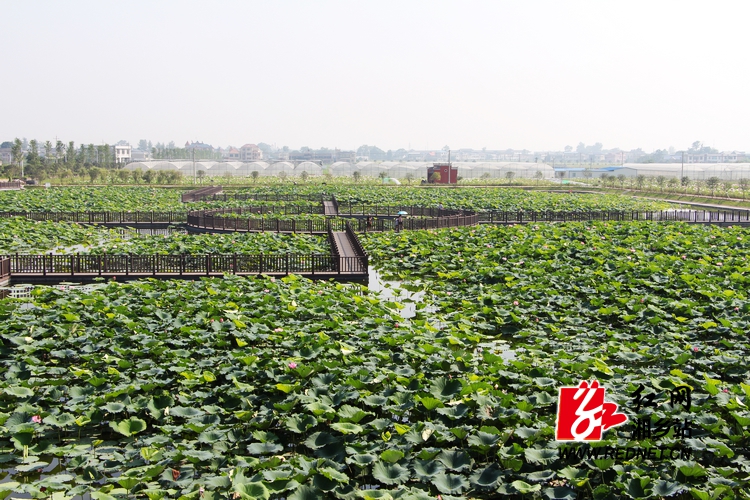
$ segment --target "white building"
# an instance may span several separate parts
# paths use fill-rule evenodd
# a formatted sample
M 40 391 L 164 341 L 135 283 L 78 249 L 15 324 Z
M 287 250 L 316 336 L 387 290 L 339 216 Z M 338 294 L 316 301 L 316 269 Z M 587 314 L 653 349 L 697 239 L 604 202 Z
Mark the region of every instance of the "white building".
M 114 150 L 115 162 L 119 164 L 124 164 L 130 162 L 132 157 L 132 149 L 130 145 L 126 143 L 119 143 L 113 147 Z
M 257 161 L 263 159 L 263 154 L 261 149 L 257 145 L 253 144 L 244 144 L 240 149 L 240 161 L 247 162 Z

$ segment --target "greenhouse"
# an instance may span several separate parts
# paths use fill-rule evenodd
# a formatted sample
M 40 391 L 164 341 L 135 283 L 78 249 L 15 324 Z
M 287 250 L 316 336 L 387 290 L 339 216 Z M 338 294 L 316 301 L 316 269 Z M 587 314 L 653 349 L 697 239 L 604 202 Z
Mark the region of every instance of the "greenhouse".
M 651 164 L 627 163 L 621 168 L 613 170 L 612 174 L 616 176 L 622 174 L 628 177 L 635 177 L 639 175 L 644 175 L 648 177 L 657 177 L 659 176 L 679 178 L 685 176 L 692 180 L 705 180 L 712 177 L 716 177 L 722 180 L 738 180 L 743 178 L 750 179 L 750 163 L 727 163 L 719 164 L 687 163 L 683 165 L 680 163 Z
M 348 177 L 352 176 L 355 171 L 360 171 L 360 168 L 355 164 L 348 162 L 343 161 L 339 161 L 334 163 L 328 167 L 328 171 L 334 176 L 343 177 Z
M 180 169 L 175 163 L 166 161 L 162 161 L 155 164 L 151 169 L 153 171 L 176 171 Z
M 413 180 L 427 179 L 427 168 L 432 167 L 432 162 L 374 162 L 368 161 L 356 163 L 341 161 L 326 167 L 312 161 L 305 161 L 296 165 L 292 162 L 284 161 L 273 162 L 259 161 L 251 162 L 203 160 L 195 162 L 195 172 L 203 170 L 206 176 L 212 177 L 229 175 L 247 177 L 255 170 L 262 176 L 277 176 L 282 172 L 288 176 L 299 176 L 303 171 L 312 176 L 318 176 L 326 172 L 338 177 L 352 177 L 355 171 L 366 177 L 378 177 L 382 175 L 392 178 L 403 179 L 410 175 Z M 507 178 L 507 172 L 513 172 L 513 178 L 536 179 L 537 172 L 541 172 L 544 179 L 553 178 L 554 172 L 551 166 L 541 163 L 503 162 L 452 162 L 458 169 L 458 175 L 464 179 L 487 178 Z M 194 163 L 190 160 L 157 160 L 129 163 L 125 170 L 179 171 L 188 177 L 194 174 Z M 732 171 L 727 170 L 725 174 L 737 179 L 742 166 L 750 176 L 750 166 L 746 164 L 731 164 Z M 690 169 L 695 170 L 700 167 L 691 163 Z M 622 172 L 628 175 L 639 175 L 631 172 Z M 670 175 L 659 173 L 646 175 Z M 701 173 L 708 179 L 711 175 Z M 638 164 L 638 168 L 649 168 Z M 666 165 L 673 169 L 675 165 Z M 721 166 L 726 169 L 727 165 Z
M 372 177 L 379 177 L 381 173 L 384 173 L 387 177 L 389 168 L 380 163 L 374 162 L 361 162 L 357 165 L 361 167 L 361 172 L 363 176 Z
M 388 172 L 389 177 L 400 179 L 404 179 L 410 176 L 415 179 L 419 176 L 417 167 L 406 165 L 408 164 L 397 164 L 389 169 Z
M 323 167 L 319 164 L 308 161 L 304 161 L 297 165 L 294 169 L 293 175 L 297 176 L 302 175 L 302 172 L 307 172 L 308 175 L 322 175 L 323 171 Z
M 294 175 L 294 167 L 293 163 L 287 162 L 276 162 L 269 165 L 261 175 L 268 176 L 278 176 L 282 173 L 282 176 L 289 176 Z
M 257 171 L 260 175 L 264 175 L 264 171 L 268 168 L 269 164 L 267 162 L 259 161 L 253 162 L 231 162 L 236 164 L 235 175 L 240 176 L 251 176 L 253 171 Z

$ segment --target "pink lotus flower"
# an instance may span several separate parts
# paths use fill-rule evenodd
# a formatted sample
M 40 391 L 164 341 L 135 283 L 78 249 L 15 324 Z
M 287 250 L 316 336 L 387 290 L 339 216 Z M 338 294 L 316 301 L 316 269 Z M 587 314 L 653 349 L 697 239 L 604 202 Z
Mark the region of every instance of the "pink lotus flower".
M 290 362 L 288 365 L 289 368 L 292 369 L 296 369 L 298 365 L 294 362 Z
M 400 324 L 399 326 L 399 323 L 395 323 L 394 326 L 395 328 L 399 328 Z
M 513 304 L 514 306 L 518 306 L 519 304 L 519 302 L 518 301 L 514 301 Z
M 274 332 L 278 333 L 283 332 L 283 329 L 281 328 L 277 328 L 273 330 L 275 331 Z
M 38 424 L 42 422 L 42 419 L 40 415 L 33 415 L 31 419 L 32 422 Z
M 696 352 L 700 351 L 699 350 L 699 348 L 697 347 L 693 347 L 693 351 Z

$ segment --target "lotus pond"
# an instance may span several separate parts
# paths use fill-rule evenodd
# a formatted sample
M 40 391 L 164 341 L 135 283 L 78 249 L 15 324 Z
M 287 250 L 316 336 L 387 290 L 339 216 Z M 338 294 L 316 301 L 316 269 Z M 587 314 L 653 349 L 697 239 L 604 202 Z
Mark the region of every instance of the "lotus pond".
M 146 235 L 127 229 L 109 229 L 96 225 L 86 226 L 74 223 L 37 222 L 21 218 L 0 219 L 0 254 L 25 253 L 30 254 L 51 252 L 62 254 L 78 253 L 109 254 L 204 254 L 208 253 L 221 254 L 274 254 L 287 253 L 310 254 L 330 254 L 330 245 L 325 237 L 301 233 L 291 234 L 267 233 L 249 234 L 245 233 L 227 234 L 191 234 L 176 230 L 163 235 Z
M 363 186 L 359 187 L 335 187 L 335 194 L 342 204 L 350 202 L 360 204 L 434 206 L 442 204 L 447 208 L 461 208 L 477 210 L 549 210 L 564 211 L 587 210 L 658 210 L 668 207 L 666 203 L 613 194 L 583 194 L 560 192 L 553 193 L 504 188 L 426 188 L 402 186 L 394 187 Z M 231 200 L 223 202 L 184 204 L 180 202 L 180 194 L 186 190 L 143 187 L 57 187 L 49 189 L 27 189 L 20 191 L 0 191 L 0 211 L 183 211 L 190 207 L 244 206 L 257 204 L 248 200 Z M 241 193 L 293 194 L 317 195 L 325 191 L 326 186 L 325 185 L 261 187 L 256 189 L 237 191 Z M 290 205 L 298 202 L 283 202 Z
M 640 223 L 574 223 L 472 228 L 362 235 L 362 241 L 381 277 L 403 292 L 376 293 L 359 286 L 296 279 L 206 279 L 196 282 L 145 281 L 121 284 L 111 282 L 69 291 L 39 287 L 29 300 L 0 300 L 0 493 L 64 499 L 89 493 L 92 498 L 489 498 L 747 498 L 749 470 L 750 381 L 747 373 L 750 273 L 748 229 L 644 222 Z M 630 420 L 590 444 L 559 442 L 554 438 L 559 389 L 597 379 Z M 687 387 L 688 403 L 669 396 Z

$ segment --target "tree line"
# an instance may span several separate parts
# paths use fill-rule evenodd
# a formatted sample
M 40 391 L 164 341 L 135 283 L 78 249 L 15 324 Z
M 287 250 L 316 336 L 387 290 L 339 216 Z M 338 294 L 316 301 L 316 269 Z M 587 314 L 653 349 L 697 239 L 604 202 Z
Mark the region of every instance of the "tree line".
M 78 178 L 92 182 L 119 183 L 173 184 L 182 182 L 182 173 L 177 171 L 123 170 L 124 164 L 117 164 L 110 145 L 82 144 L 76 147 L 73 141 L 66 143 L 58 140 L 54 145 L 50 140 L 42 144 L 35 140 L 26 143 L 17 137 L 14 141 L 1 143 L 0 147 L 11 149 L 11 163 L 0 166 L 0 175 L 10 179 L 18 178 L 44 180 L 54 178 L 62 180 Z

